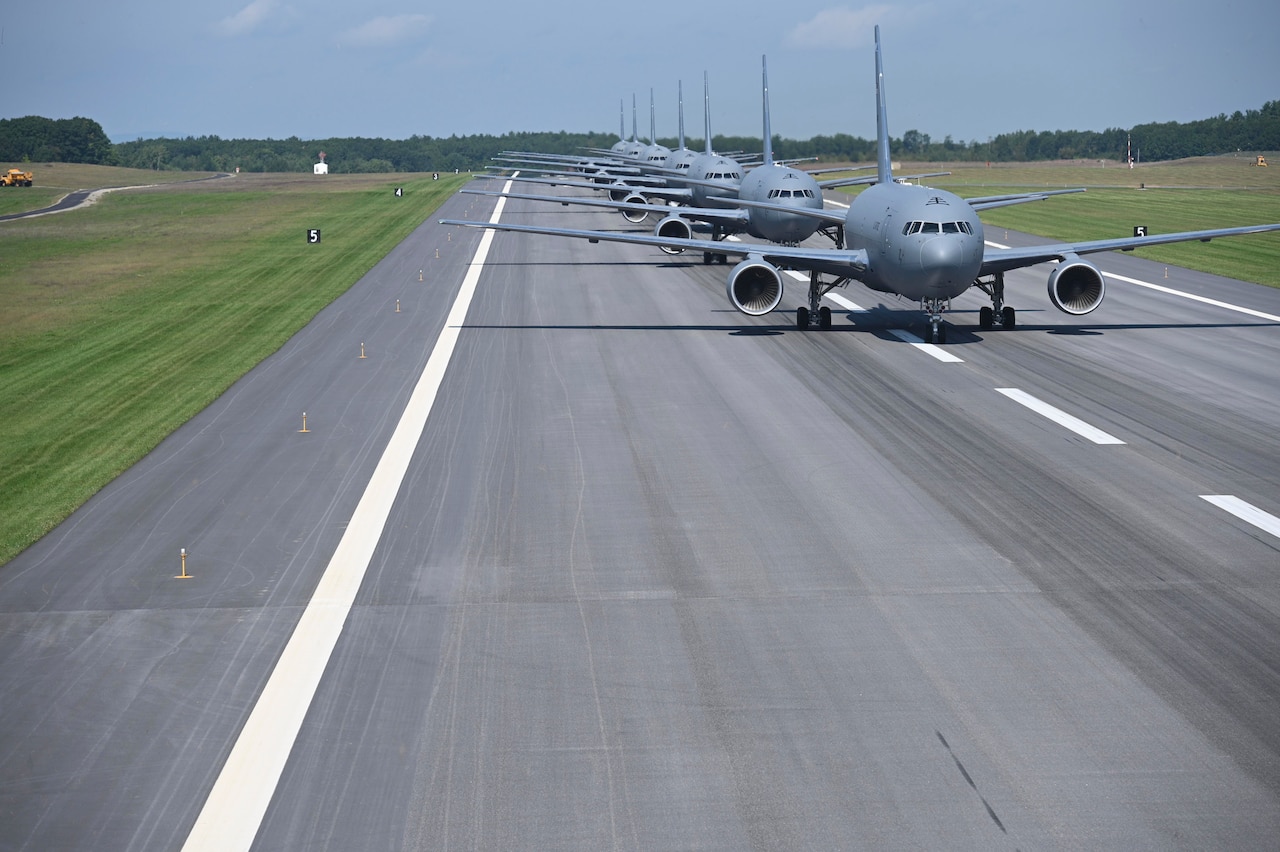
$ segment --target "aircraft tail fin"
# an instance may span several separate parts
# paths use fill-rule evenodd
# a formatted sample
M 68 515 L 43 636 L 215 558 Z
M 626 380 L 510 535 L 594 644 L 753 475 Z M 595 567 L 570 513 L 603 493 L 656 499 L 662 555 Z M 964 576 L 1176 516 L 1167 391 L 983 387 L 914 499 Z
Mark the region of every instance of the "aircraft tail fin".
M 878 183 L 892 183 L 890 144 L 884 90 L 880 35 L 878 24 L 875 28 L 875 60 L 876 82 Z
M 631 140 L 633 142 L 638 142 L 637 119 L 637 114 L 636 97 L 633 92 L 633 116 Z
M 651 87 L 650 96 L 650 145 L 656 145 L 656 120 L 654 96 L 654 91 Z
M 625 129 L 625 118 L 624 103 L 622 99 L 620 99 L 619 107 L 620 109 L 620 123 L 619 138 L 624 141 L 626 140 Z
M 767 57 L 762 55 L 763 114 L 763 159 L 766 166 L 774 163 L 773 157 L 767 75 Z
M 709 95 L 709 85 L 707 72 L 704 70 L 704 129 L 705 153 L 710 156 L 713 152 L 712 147 L 710 118 Z
M 679 150 L 686 151 L 685 129 L 683 103 L 682 81 L 678 81 L 678 126 Z

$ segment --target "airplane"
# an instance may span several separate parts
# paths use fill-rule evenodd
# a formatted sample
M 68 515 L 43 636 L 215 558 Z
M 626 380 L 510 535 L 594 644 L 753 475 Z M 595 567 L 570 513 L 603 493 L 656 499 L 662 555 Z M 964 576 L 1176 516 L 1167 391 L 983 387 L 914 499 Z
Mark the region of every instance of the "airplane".
M 620 210 L 629 221 L 638 222 L 653 212 L 664 216 L 654 229 L 655 236 L 676 239 L 692 239 L 696 228 L 693 222 L 709 222 L 714 243 L 731 234 L 743 232 L 770 242 L 795 245 L 821 230 L 838 246 L 843 238 L 838 219 L 808 215 L 823 208 L 822 188 L 860 182 L 866 178 L 836 179 L 820 183 L 808 172 L 775 161 L 773 157 L 766 56 L 762 58 L 763 126 L 763 163 L 741 175 L 736 162 L 712 155 L 708 160 L 694 161 L 687 173 L 678 180 L 688 187 L 669 190 L 638 188 L 621 201 L 465 190 L 469 194 L 496 195 L 558 203 L 605 207 Z M 647 194 L 676 200 L 688 198 L 710 206 L 672 208 L 666 204 L 653 204 L 644 199 Z M 703 251 L 704 262 L 728 262 L 725 251 Z M 684 249 L 673 243 L 659 246 L 669 254 L 678 254 Z M 707 144 L 709 149 L 710 134 L 708 117 Z M 693 166 L 704 166 L 700 174 Z
M 840 249 L 716 242 L 604 231 L 568 229 L 444 219 L 441 224 L 656 246 L 724 252 L 744 257 L 730 272 L 726 282 L 727 297 L 737 310 L 755 317 L 774 311 L 783 298 L 783 269 L 809 271 L 808 305 L 797 308 L 797 328 L 830 328 L 831 310 L 818 302 L 828 291 L 856 280 L 871 289 L 917 301 L 927 317 L 926 343 L 945 343 L 946 327 L 942 320 L 951 300 L 975 286 L 990 297 L 992 304 L 981 308 L 979 328 L 1015 328 L 1016 311 L 1004 302 L 1006 272 L 1050 261 L 1059 262 L 1047 278 L 1048 296 L 1056 309 L 1077 317 L 1094 311 L 1106 297 L 1102 271 L 1082 256 L 1094 253 L 1187 241 L 1200 241 L 1280 230 L 1280 223 L 1013 248 L 986 247 L 978 210 L 1041 199 L 1070 190 L 966 199 L 940 189 L 896 182 L 892 177 L 880 31 L 875 27 L 875 66 L 878 181 L 853 198 L 842 219 L 846 243 Z

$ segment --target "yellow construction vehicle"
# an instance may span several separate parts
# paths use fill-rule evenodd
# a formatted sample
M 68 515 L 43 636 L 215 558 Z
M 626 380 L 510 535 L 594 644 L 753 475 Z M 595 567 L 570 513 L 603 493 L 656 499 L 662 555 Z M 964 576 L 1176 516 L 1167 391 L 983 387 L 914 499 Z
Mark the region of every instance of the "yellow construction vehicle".
M 1255 166 L 1265 167 L 1269 164 L 1267 164 L 1265 156 L 1259 155 L 1256 158 Z
M 23 186 L 28 187 L 32 186 L 33 180 L 33 176 L 31 172 L 24 172 L 16 168 L 11 168 L 6 173 L 0 174 L 0 186 Z

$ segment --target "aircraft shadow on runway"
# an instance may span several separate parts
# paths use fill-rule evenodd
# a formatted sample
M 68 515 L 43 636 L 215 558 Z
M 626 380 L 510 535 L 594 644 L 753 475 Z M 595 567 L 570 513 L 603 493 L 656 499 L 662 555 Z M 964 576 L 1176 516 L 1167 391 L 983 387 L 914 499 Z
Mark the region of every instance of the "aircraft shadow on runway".
M 469 329 L 515 330 L 719 332 L 735 336 L 775 336 L 793 332 L 811 336 L 814 332 L 798 330 L 792 322 L 763 325 L 721 324 L 681 324 L 677 325 L 635 324 L 464 324 Z M 1014 331 L 991 330 L 991 334 L 1042 333 L 1066 336 L 1099 336 L 1111 331 L 1134 330 L 1157 330 L 1228 329 L 1276 326 L 1280 324 L 1263 321 L 1224 323 L 1110 323 L 1040 324 L 1020 323 Z M 883 305 L 855 313 L 837 309 L 832 311 L 833 317 L 848 321 L 833 323 L 831 328 L 819 332 L 818 336 L 834 333 L 851 333 L 874 334 L 890 342 L 909 343 L 888 333 L 894 330 L 923 331 L 917 311 L 891 308 Z M 975 323 L 971 326 L 949 324 L 949 338 L 944 348 L 981 342 L 986 332 L 980 331 Z M 714 309 L 712 313 L 738 313 L 727 309 Z M 952 310 L 954 316 L 977 311 Z M 1033 313 L 1034 309 L 1026 309 L 1023 314 Z

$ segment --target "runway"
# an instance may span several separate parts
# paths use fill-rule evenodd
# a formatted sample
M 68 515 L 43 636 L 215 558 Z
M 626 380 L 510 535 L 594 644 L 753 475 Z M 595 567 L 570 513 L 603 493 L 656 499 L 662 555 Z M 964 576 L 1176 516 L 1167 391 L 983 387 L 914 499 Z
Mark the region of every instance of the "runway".
M 831 331 L 794 330 L 803 285 L 789 283 L 781 310 L 758 320 L 733 311 L 724 294 L 725 268 L 638 247 L 505 233 L 492 238 L 463 323 L 448 320 L 482 236 L 433 224 L 438 217 L 487 219 L 493 200 L 458 195 L 284 348 L 0 574 L 0 849 L 175 849 L 183 847 L 349 527 L 443 333 L 457 338 L 336 638 L 295 734 L 269 726 L 262 740 L 287 758 L 257 817 L 239 809 L 218 826 L 262 849 L 1269 848 L 1280 831 L 1280 538 L 1265 525 L 1280 514 L 1280 291 L 1116 255 L 1096 256 L 1109 290 L 1097 313 L 1076 319 L 1049 306 L 1045 266 L 1007 275 L 1007 300 L 1019 310 L 1017 330 L 978 331 L 979 293 L 956 300 L 946 347 L 918 346 L 919 311 L 854 285 L 840 291 Z M 578 227 L 629 228 L 618 215 L 510 202 L 502 218 Z M 986 238 L 1011 245 L 1042 240 L 998 231 Z M 192 578 L 178 580 L 180 547 Z

